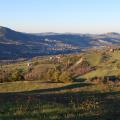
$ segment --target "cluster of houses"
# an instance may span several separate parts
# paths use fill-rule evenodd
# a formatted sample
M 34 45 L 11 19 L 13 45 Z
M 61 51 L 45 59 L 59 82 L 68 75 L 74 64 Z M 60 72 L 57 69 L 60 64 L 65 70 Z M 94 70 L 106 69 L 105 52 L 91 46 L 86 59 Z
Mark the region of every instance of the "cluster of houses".
M 107 49 L 111 52 L 120 51 L 120 46 L 116 45 L 112 46 L 108 46 Z
M 49 59 L 50 61 L 57 62 L 61 62 L 61 56 L 59 55 L 57 56 L 50 56 Z

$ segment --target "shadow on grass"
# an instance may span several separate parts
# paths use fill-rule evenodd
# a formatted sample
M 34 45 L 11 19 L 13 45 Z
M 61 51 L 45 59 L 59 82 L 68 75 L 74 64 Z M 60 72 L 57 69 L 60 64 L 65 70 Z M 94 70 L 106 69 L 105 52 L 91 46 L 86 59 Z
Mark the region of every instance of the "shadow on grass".
M 39 98 L 41 102 L 47 102 L 58 103 L 62 104 L 67 105 L 72 102 L 75 103 L 81 103 L 81 102 L 86 100 L 89 99 L 95 101 L 93 100 L 98 99 L 103 102 L 106 100 L 104 99 L 109 99 L 109 103 L 106 102 L 106 104 L 112 104 L 113 101 L 114 103 L 113 99 L 117 99 L 114 97 L 119 96 L 120 99 L 120 91 L 116 92 L 105 92 L 103 93 L 86 91 L 84 92 L 68 92 L 56 93 L 54 92 L 65 90 L 69 90 L 75 88 L 83 87 L 85 86 L 89 86 L 93 84 L 82 83 L 78 83 L 80 84 L 73 84 L 61 87 L 55 88 L 44 89 L 36 90 L 21 92 L 4 93 L 0 93 L 0 101 L 4 102 L 4 100 L 8 100 L 13 101 L 17 99 L 21 99 L 21 101 L 27 100 L 27 99 L 31 98 L 31 100 L 36 100 L 34 99 L 39 100 Z M 44 93 L 46 92 L 53 92 L 51 93 Z
M 87 80 L 83 78 L 77 78 L 73 80 L 75 81 L 73 82 L 85 82 Z
M 26 93 L 38 93 L 51 92 L 57 92 L 65 90 L 70 90 L 76 88 L 85 87 L 86 86 L 90 86 L 93 84 L 87 83 L 75 83 L 61 87 L 58 87 L 45 89 L 33 90 L 29 92 Z
M 6 111 L 9 108 L 10 108 L 9 105 L 10 104 L 17 104 L 15 103 L 24 104 L 22 103 L 26 104 L 29 102 L 30 107 L 28 107 L 34 111 L 34 106 L 37 106 L 39 102 L 40 103 L 43 105 L 47 105 L 45 104 L 51 105 L 55 105 L 56 107 L 56 103 L 61 106 L 63 105 L 65 107 L 61 109 L 63 109 L 67 108 L 69 105 L 70 112 L 68 111 L 69 112 L 60 113 L 60 111 L 57 113 L 52 113 L 52 111 L 49 113 L 43 113 L 45 114 L 38 112 L 35 116 L 30 110 L 30 114 L 29 112 L 19 116 L 12 115 L 8 116 L 1 113 L 2 114 L 0 117 L 1 120 L 27 120 L 25 119 L 35 120 L 39 119 L 40 120 L 56 120 L 51 118 L 57 115 L 57 120 L 120 120 L 120 99 L 119 97 L 117 98 L 114 96 L 120 96 L 120 92 L 107 92 L 103 93 L 87 92 L 79 92 L 71 93 L 73 92 L 65 93 L 50 93 L 44 94 L 44 92 L 48 92 L 51 91 L 55 92 L 56 91 L 67 90 L 80 87 L 89 86 L 93 84 L 81 83 L 76 83 L 78 84 L 74 84 L 63 86 L 64 87 L 53 88 L 38 90 L 34 90 L 29 92 L 11 93 L 1 93 L 0 96 L 0 106 L 4 105 L 4 104 L 7 106 L 8 105 L 8 108 L 6 107 Z M 82 102 L 86 101 L 85 108 L 90 102 L 90 105 L 99 102 L 101 107 L 100 112 L 102 111 L 103 112 L 102 115 L 97 116 L 87 115 L 83 117 L 78 113 L 80 113 L 79 109 L 73 107 L 74 105 L 78 105 L 82 103 Z M 67 113 L 69 118 L 66 118 L 66 115 Z M 9 104 L 5 104 L 6 103 L 8 103 L 10 103 Z
M 65 85 L 61 87 L 48 88 L 42 89 L 38 89 L 29 91 L 19 92 L 10 92 L 4 93 L 0 93 L 0 95 L 5 94 L 15 94 L 19 93 L 17 94 L 21 93 L 19 94 L 23 93 L 26 94 L 24 93 L 29 94 L 27 93 L 31 94 L 35 93 L 35 94 L 39 93 L 37 94 L 42 93 L 43 93 L 47 92 L 45 93 L 50 92 L 57 92 L 66 90 L 70 90 L 75 88 L 79 88 L 88 86 L 92 86 L 94 84 L 88 83 L 75 83 L 71 84 Z M 40 84 L 42 84 L 41 82 Z M 54 84 L 54 83 L 53 82 L 53 84 Z M 48 87 L 48 86 L 47 85 L 47 87 Z

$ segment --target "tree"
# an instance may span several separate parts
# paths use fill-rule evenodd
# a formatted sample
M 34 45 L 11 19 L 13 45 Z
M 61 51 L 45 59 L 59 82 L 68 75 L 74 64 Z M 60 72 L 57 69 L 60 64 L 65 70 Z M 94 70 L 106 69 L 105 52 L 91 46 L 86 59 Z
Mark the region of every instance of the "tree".
M 72 82 L 73 78 L 72 80 L 72 75 L 69 71 L 65 71 L 60 75 L 59 80 L 63 82 Z
M 59 78 L 61 73 L 58 69 L 57 71 L 54 71 L 53 76 L 52 76 L 54 81 L 57 82 L 59 81 Z
M 54 69 L 49 69 L 46 74 L 44 74 L 43 78 L 46 80 L 53 80 L 53 77 Z
M 14 81 L 20 80 L 24 80 L 24 69 L 16 69 L 11 75 L 11 79 Z

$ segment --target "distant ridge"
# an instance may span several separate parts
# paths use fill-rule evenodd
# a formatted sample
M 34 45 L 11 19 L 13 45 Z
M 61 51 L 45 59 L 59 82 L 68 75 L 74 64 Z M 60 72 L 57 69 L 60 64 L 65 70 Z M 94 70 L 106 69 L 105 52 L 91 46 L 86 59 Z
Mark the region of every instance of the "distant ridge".
M 55 33 L 51 32 L 43 33 L 28 33 L 18 32 L 9 28 L 4 27 L 0 26 L 0 59 L 11 59 L 26 58 L 30 58 L 36 56 L 44 55 L 61 54 L 65 53 L 78 52 L 82 50 L 80 49 L 83 49 L 95 47 L 99 47 L 109 45 L 119 45 L 120 43 L 120 34 L 115 32 L 112 32 L 104 34 L 92 34 L 66 33 Z

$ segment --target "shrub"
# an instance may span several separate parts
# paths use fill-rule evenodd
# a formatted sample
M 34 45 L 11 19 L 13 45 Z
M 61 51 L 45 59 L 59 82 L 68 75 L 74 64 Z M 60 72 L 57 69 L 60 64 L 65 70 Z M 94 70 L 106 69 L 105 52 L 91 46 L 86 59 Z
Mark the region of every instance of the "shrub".
M 33 69 L 30 71 L 28 71 L 24 76 L 26 81 L 27 80 L 44 80 L 44 79 L 46 76 L 48 69 L 47 67 L 43 67 L 35 66 L 37 67 L 33 67 L 35 68 Z
M 32 64 L 35 65 L 35 66 L 39 64 L 39 62 L 37 61 Z
M 60 78 L 61 73 L 58 69 L 56 72 L 55 70 L 52 77 L 55 82 L 58 82 L 59 80 L 59 76 Z
M 60 75 L 59 80 L 62 82 L 72 82 L 73 78 L 72 79 L 72 75 L 69 71 L 65 71 Z
M 24 69 L 20 68 L 21 69 L 16 69 L 11 75 L 11 77 L 12 81 L 23 80 L 24 80 Z
M 6 82 L 10 81 L 9 80 L 10 73 L 7 71 L 3 71 L 5 70 L 1 71 L 0 72 L 0 83 Z

